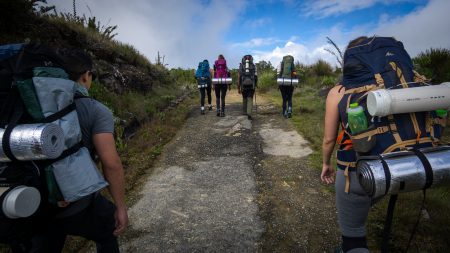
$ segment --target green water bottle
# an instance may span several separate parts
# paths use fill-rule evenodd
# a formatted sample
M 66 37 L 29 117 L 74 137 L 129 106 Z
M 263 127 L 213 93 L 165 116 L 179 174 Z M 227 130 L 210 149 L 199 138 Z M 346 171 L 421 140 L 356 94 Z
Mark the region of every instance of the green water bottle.
M 443 119 L 447 117 L 447 110 L 443 109 L 438 109 L 434 112 L 436 112 L 436 114 L 438 117 Z
M 363 108 L 357 103 L 350 103 L 348 110 L 347 108 L 348 122 L 349 126 L 352 133 L 352 134 L 356 134 L 367 129 L 368 125 L 367 119 Z

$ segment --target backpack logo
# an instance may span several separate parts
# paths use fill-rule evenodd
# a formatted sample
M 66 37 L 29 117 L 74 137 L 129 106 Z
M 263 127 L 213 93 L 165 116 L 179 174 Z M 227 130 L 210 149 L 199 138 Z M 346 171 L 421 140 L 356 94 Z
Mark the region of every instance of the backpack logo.
M 388 51 L 385 56 L 387 57 L 396 55 Z

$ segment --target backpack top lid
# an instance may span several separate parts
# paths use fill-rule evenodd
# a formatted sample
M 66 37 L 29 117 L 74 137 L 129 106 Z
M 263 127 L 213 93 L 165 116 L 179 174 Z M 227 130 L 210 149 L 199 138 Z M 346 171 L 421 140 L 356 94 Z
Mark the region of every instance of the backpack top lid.
M 209 67 L 209 62 L 206 60 L 201 61 L 203 62 L 199 62 L 198 68 L 195 75 L 197 77 L 208 77 L 210 76 Z
M 290 55 L 287 55 L 283 57 L 282 61 L 285 62 L 292 62 L 293 64 L 294 60 L 294 57 Z
M 374 37 L 364 39 L 357 44 L 347 49 L 344 55 L 343 80 L 342 84 L 346 89 L 355 88 L 366 85 L 372 84 L 376 84 L 375 74 L 381 74 L 385 82 L 386 89 L 396 85 L 396 81 L 390 62 L 395 62 L 397 66 L 401 67 L 406 79 L 411 79 L 413 64 L 410 57 L 404 48 L 402 43 L 391 37 L 378 37 L 374 36 Z
M 241 62 L 243 63 L 241 64 L 245 64 L 247 59 L 248 61 L 249 59 L 249 63 L 253 63 L 253 59 L 252 55 L 244 55 L 242 58 Z

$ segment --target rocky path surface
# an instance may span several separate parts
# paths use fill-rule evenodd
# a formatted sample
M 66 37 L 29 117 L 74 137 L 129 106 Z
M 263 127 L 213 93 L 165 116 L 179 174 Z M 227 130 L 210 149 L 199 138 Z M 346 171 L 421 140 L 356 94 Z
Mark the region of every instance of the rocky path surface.
M 258 114 L 250 121 L 241 112 L 240 98 L 237 93 L 233 92 L 227 96 L 227 108 L 225 117 L 216 117 L 214 110 L 201 116 L 197 107 L 193 110 L 185 125 L 164 149 L 156 168 L 148 178 L 137 202 L 129 211 L 131 225 L 129 231 L 121 240 L 121 248 L 123 252 L 329 252 L 337 242 L 338 235 L 336 228 L 333 194 L 321 186 L 318 177 L 320 172 L 308 169 L 306 157 L 312 152 L 305 140 L 295 132 L 291 123 L 279 115 L 277 109 L 272 105 L 259 101 Z

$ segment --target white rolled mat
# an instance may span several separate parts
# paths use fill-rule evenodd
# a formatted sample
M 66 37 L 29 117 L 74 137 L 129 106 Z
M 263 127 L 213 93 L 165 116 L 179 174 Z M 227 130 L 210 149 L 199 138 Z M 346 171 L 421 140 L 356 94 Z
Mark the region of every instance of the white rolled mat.
M 61 155 L 64 149 L 64 134 L 62 129 L 60 126 L 51 123 L 45 124 L 39 123 L 41 124 L 29 124 L 17 125 L 12 131 L 10 137 L 10 147 L 13 154 L 18 160 L 26 161 L 27 160 L 33 160 L 54 159 Z M 3 149 L 0 145 L 0 162 L 9 162 L 10 160 L 5 154 Z M 5 129 L 0 129 L 0 139 L 3 140 L 3 136 Z

